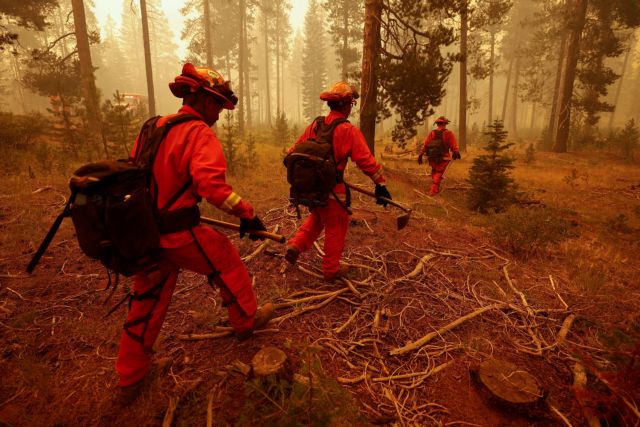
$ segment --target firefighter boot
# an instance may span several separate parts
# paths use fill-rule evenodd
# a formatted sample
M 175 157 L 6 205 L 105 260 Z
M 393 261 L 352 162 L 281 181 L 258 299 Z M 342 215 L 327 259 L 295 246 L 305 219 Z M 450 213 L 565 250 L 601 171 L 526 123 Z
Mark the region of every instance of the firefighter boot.
M 439 186 L 440 185 L 435 183 L 431 185 L 429 193 L 432 196 L 434 196 L 438 194 L 440 190 Z
M 341 264 L 338 271 L 334 273 L 325 273 L 324 276 L 324 280 L 330 283 L 334 283 L 342 278 L 346 278 L 348 276 L 349 270 L 350 270 L 348 266 L 344 265 Z
M 238 340 L 242 341 L 247 339 L 252 336 L 254 331 L 260 329 L 264 328 L 268 323 L 275 315 L 275 308 L 273 303 L 269 302 L 260 307 L 256 312 L 252 329 L 236 332 L 236 336 Z

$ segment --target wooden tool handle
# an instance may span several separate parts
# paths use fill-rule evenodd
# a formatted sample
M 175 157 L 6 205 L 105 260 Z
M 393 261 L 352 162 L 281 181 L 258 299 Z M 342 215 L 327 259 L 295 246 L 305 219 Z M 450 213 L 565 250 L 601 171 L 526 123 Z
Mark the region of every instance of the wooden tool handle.
M 232 230 L 238 231 L 241 227 L 237 224 L 231 223 L 218 220 L 211 218 L 201 216 L 200 218 L 201 222 L 212 225 Z M 256 236 L 273 240 L 279 243 L 285 243 L 286 241 L 285 236 L 279 234 L 273 233 L 266 231 L 248 230 L 247 233 Z
M 403 205 L 392 200 L 384 197 L 379 197 L 375 195 L 375 193 L 357 186 L 344 182 L 346 186 L 356 191 L 369 196 L 373 198 L 381 200 L 391 205 L 398 207 L 406 212 L 410 212 L 411 210 Z

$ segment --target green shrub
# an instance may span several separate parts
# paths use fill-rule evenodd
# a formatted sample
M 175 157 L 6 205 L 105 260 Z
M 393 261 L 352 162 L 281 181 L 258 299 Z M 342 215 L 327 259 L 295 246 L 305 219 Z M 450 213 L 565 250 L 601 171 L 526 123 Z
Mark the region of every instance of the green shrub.
M 513 207 L 500 214 L 495 214 L 492 218 L 492 236 L 497 243 L 515 255 L 525 258 L 537 253 L 548 246 L 556 244 L 574 235 L 572 231 L 570 222 L 562 217 L 559 211 L 548 208 L 521 208 Z
M 525 153 L 524 162 L 529 165 L 535 162 L 535 159 L 536 151 L 534 147 L 533 143 L 530 143 L 525 151 Z

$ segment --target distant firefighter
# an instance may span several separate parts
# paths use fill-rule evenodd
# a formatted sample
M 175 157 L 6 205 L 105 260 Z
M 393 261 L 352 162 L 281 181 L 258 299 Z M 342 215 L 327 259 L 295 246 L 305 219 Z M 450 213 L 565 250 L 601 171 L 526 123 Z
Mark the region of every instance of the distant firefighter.
M 432 181 L 429 194 L 433 196 L 440 192 L 440 185 L 443 179 L 444 172 L 452 159 L 456 160 L 461 158 L 454 133 L 450 130 L 446 129 L 447 124 L 451 122 L 445 117 L 440 115 L 436 120 L 437 129 L 431 131 L 424 142 L 418 158 L 418 164 L 423 164 L 423 158 L 426 154 L 429 165 L 432 169 L 431 173 Z

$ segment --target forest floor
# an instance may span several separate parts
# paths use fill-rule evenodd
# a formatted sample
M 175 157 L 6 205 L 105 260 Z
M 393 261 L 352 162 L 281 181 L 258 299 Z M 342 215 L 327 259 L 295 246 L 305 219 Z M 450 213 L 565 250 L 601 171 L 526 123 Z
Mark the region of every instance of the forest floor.
M 538 202 L 528 209 L 551 207 L 571 225 L 571 236 L 560 242 L 523 255 L 497 243 L 492 232 L 501 215 L 481 215 L 466 209 L 467 173 L 476 152 L 472 150 L 448 169 L 443 192 L 435 198 L 426 196 L 429 180 L 414 161 L 384 161 L 393 198 L 414 208 L 409 227 L 396 231 L 394 209 L 377 207 L 371 200 L 354 195 L 352 219 L 343 261 L 350 265 L 349 280 L 329 285 L 319 279 L 322 239 L 316 249 L 302 255 L 296 269 L 282 260 L 283 246 L 239 240 L 235 234 L 228 235 L 246 261 L 260 304 L 270 300 L 278 304 L 278 317 L 268 329 L 241 343 L 231 336 L 188 340 L 189 335 L 224 331 L 225 310 L 204 277 L 183 271 L 155 350 L 153 374 L 139 402 L 126 409 L 114 407 L 117 377 L 113 365 L 126 312 L 125 304 L 108 318 L 104 315 L 129 290 L 126 278 L 110 302 L 105 305 L 107 271 L 81 254 L 67 219 L 33 275 L 24 274 L 25 266 L 67 198 L 66 176 L 2 176 L 0 196 L 0 425 L 171 425 L 249 425 L 258 422 L 268 425 L 584 425 L 587 416 L 599 416 L 611 425 L 637 425 L 640 367 L 629 356 L 640 330 L 640 168 L 604 155 L 538 153 L 533 165 L 517 161 L 514 175 L 522 190 Z M 253 203 L 267 227 L 290 237 L 300 223 L 286 198 L 288 192 L 278 150 L 263 148 L 253 170 L 228 178 L 238 193 Z M 489 358 L 505 360 L 534 375 L 546 393 L 543 403 L 525 410 L 505 406 L 490 398 L 474 377 L 479 365 Z M 285 392 L 251 378 L 243 371 L 259 348 L 273 345 L 285 351 L 297 376 L 291 390 Z M 572 386 L 581 366 L 587 370 L 587 388 Z M 370 183 L 351 165 L 347 178 L 370 187 Z M 260 173 L 275 164 L 278 173 Z M 207 216 L 225 217 L 207 208 Z

